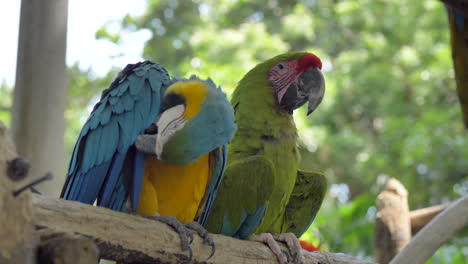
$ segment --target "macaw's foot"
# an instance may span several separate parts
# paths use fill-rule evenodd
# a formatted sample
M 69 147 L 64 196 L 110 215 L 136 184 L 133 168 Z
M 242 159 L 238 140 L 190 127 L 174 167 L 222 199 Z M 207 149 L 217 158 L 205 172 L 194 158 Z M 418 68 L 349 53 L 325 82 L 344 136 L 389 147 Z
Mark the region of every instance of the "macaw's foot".
M 280 264 L 284 264 L 288 263 L 287 255 L 282 251 L 277 242 L 277 241 L 286 243 L 287 246 L 293 259 L 292 263 L 299 264 L 303 264 L 305 261 L 303 253 L 299 241 L 296 236 L 292 233 L 275 234 L 267 233 L 263 233 L 252 237 L 249 240 L 265 243 L 271 250 L 275 255 L 277 257 Z
M 191 261 L 193 253 L 191 248 L 190 245 L 193 240 L 193 232 L 182 223 L 172 216 L 144 216 L 142 217 L 158 221 L 166 224 L 172 227 L 179 235 L 181 242 L 181 247 L 182 251 L 184 251 L 188 250 L 189 254 L 187 263 Z
M 214 255 L 215 251 L 215 245 L 213 240 L 206 229 L 197 222 L 193 221 L 191 222 L 185 223 L 186 228 L 187 228 L 194 231 L 203 239 L 204 243 L 210 246 L 211 248 L 211 253 L 208 259 L 212 257 Z
M 263 234 L 256 235 L 250 238 L 249 239 L 249 240 L 259 242 L 266 244 L 277 258 L 280 264 L 286 264 L 288 263 L 287 258 L 287 256 L 281 249 L 271 233 L 261 233 Z
M 305 260 L 302 247 L 300 244 L 299 240 L 294 233 L 282 233 L 280 234 L 272 234 L 273 238 L 277 241 L 285 242 L 292 256 L 294 261 L 293 263 L 300 264 L 301 264 L 305 263 Z

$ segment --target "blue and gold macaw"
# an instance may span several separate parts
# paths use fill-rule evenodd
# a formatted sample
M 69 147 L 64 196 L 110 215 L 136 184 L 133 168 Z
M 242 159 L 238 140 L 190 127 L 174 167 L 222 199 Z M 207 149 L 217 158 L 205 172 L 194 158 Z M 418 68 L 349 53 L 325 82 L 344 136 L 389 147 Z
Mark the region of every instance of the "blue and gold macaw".
M 145 216 L 172 216 L 184 223 L 195 221 L 204 226 L 224 172 L 227 155 L 227 143 L 232 137 L 236 129 L 233 110 L 224 93 L 209 79 L 205 81 L 193 76 L 189 79 L 171 78 L 166 70 L 159 64 L 147 61 L 128 65 L 113 82 L 109 88 L 103 91 L 102 95 L 82 129 L 73 152 L 66 181 L 61 194 L 61 198 L 92 204 L 97 200 L 97 205 L 120 211 L 135 213 Z M 187 242 L 182 241 L 182 249 L 189 249 Z

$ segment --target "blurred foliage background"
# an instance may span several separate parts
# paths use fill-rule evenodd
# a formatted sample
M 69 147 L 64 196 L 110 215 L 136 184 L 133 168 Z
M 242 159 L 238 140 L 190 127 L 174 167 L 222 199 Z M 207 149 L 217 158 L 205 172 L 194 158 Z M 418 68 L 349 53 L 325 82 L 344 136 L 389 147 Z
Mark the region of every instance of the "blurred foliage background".
M 300 131 L 303 169 L 324 172 L 331 184 L 327 197 L 315 221 L 303 239 L 312 241 L 325 250 L 347 253 L 371 260 L 373 225 L 376 211 L 373 202 L 389 176 L 399 179 L 409 191 L 410 208 L 415 209 L 448 202 L 468 193 L 468 138 L 463 126 L 460 109 L 456 95 L 449 40 L 449 30 L 445 8 L 439 1 L 433 0 L 411 2 L 400 0 L 313 0 L 291 1 L 270 0 L 260 1 L 230 0 L 148 0 L 145 13 L 137 17 L 127 15 L 121 21 L 117 31 L 104 26 L 96 32 L 96 36 L 119 45 L 121 31 L 149 31 L 153 35 L 142 50 L 143 58 L 161 63 L 173 74 L 187 77 L 194 73 L 204 78 L 210 77 L 230 94 L 241 77 L 258 62 L 287 51 L 304 50 L 315 53 L 322 59 L 327 88 L 323 103 L 309 118 L 301 108 L 294 115 Z M 109 85 L 119 69 L 114 69 L 105 76 L 97 76 L 90 70 L 83 70 L 76 64 L 69 68 L 68 108 L 65 114 L 68 124 L 65 137 L 68 155 L 70 155 L 79 132 L 100 92 Z M 463 263 L 468 257 L 468 241 L 466 231 L 437 252 L 429 263 Z M 12 90 L 4 82 L 0 88 L 0 119 L 9 123 Z

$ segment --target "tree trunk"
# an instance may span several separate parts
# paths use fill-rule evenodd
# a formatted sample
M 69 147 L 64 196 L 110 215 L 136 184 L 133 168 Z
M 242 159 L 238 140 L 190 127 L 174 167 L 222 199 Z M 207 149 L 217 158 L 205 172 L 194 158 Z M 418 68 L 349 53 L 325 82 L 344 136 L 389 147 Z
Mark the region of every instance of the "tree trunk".
M 64 180 L 64 115 L 66 96 L 66 66 L 65 62 L 68 0 L 45 0 L 41 1 L 23 0 L 21 7 L 20 27 L 16 79 L 12 115 L 12 127 L 13 137 L 19 154 L 31 162 L 31 176 L 35 178 L 39 177 L 50 171 L 55 175 L 55 179 L 37 187 L 41 192 L 51 195 L 57 195 Z
M 411 238 L 411 228 L 408 203 L 408 194 L 406 189 L 399 181 L 392 177 L 387 183 L 384 191 L 379 194 L 376 201 L 377 207 L 377 211 L 376 220 L 374 228 L 374 249 L 375 261 L 382 264 L 389 263 L 392 258 L 408 244 Z

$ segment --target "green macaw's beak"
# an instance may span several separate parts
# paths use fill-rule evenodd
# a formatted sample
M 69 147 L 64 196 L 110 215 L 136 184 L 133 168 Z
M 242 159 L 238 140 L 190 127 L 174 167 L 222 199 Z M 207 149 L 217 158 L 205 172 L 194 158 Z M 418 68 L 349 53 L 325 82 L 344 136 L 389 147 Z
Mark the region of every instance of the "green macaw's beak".
M 298 76 L 297 80 L 289 86 L 280 103 L 280 107 L 286 111 L 292 113 L 292 111 L 300 107 L 309 101 L 307 116 L 308 115 L 313 112 L 321 102 L 324 95 L 325 89 L 325 81 L 320 69 L 314 67 L 309 69 Z

